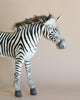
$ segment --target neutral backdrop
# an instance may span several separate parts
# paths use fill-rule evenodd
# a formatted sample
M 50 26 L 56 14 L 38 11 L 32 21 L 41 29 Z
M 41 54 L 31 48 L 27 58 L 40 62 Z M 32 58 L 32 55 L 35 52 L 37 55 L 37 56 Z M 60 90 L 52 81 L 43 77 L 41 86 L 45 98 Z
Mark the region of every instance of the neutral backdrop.
M 59 100 L 74 100 L 72 99 L 80 100 L 80 95 L 79 97 L 80 91 L 80 0 L 0 0 L 0 31 L 9 32 L 13 32 L 12 27 L 14 24 L 15 23 L 24 20 L 25 18 L 29 18 L 34 16 L 35 15 L 47 15 L 50 13 L 56 18 L 60 15 L 62 15 L 62 19 L 59 21 L 58 25 L 60 29 L 61 33 L 65 39 L 66 40 L 67 48 L 63 50 L 58 50 L 55 45 L 55 44 L 50 41 L 43 38 L 41 40 L 39 44 L 38 45 L 38 49 L 36 54 L 33 59 L 32 66 L 32 76 L 38 92 L 38 96 L 34 97 L 25 95 L 29 95 L 29 88 L 27 82 L 26 73 L 25 68 L 23 63 L 23 65 L 21 79 L 21 86 L 23 93 L 23 98 L 33 99 L 33 98 L 39 100 L 39 98 L 42 99 L 43 97 L 48 100 L 51 96 L 52 99 Z M 14 100 L 14 84 L 13 86 L 14 80 L 14 71 L 15 67 L 14 60 L 11 58 L 0 58 L 0 98 L 4 99 L 8 99 L 8 100 L 13 98 Z

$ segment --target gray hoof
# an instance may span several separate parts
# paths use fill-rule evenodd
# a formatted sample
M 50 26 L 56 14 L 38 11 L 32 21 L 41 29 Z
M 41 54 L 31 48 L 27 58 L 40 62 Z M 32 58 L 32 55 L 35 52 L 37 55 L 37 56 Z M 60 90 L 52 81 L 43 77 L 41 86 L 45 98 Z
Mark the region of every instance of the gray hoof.
M 37 92 L 35 88 L 31 88 L 33 89 L 30 89 L 30 94 L 33 95 L 37 95 Z
M 22 95 L 21 90 L 17 90 L 19 91 L 15 91 L 15 96 L 18 97 L 22 97 Z

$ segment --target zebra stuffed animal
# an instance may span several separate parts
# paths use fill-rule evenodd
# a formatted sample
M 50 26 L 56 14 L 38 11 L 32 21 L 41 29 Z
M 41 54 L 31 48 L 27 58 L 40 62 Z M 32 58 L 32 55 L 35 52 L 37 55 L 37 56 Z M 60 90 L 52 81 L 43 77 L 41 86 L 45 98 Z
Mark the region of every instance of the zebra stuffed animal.
M 14 73 L 15 81 L 15 96 L 17 97 L 21 97 L 22 95 L 20 88 L 20 78 L 22 66 L 22 65 L 25 61 L 25 68 L 27 73 L 28 81 L 30 89 L 30 94 L 32 95 L 36 95 L 37 93 L 37 92 L 34 85 L 31 75 L 31 66 L 32 58 L 36 52 L 37 48 L 37 45 L 41 38 L 43 36 L 49 40 L 50 40 L 55 43 L 58 48 L 60 49 L 64 49 L 66 46 L 65 41 L 61 34 L 60 33 L 59 28 L 57 26 L 57 22 L 60 18 L 60 16 L 56 19 L 54 19 L 52 15 L 48 15 L 50 16 L 35 16 L 34 18 L 26 19 L 23 21 L 15 24 L 16 29 L 13 33 L 7 32 L 0 32 L 0 56 L 4 56 L 13 57 L 15 60 L 15 75 Z

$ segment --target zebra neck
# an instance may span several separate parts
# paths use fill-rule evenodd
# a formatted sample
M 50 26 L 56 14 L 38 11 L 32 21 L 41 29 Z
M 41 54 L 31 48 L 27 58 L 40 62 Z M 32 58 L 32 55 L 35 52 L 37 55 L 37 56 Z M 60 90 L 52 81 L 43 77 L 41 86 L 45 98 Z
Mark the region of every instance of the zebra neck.
M 42 25 L 41 24 L 38 24 L 34 27 L 36 28 L 34 33 L 33 31 L 34 35 L 35 33 L 36 42 L 38 43 L 40 40 L 42 36 Z
M 40 40 L 42 36 L 42 29 L 41 24 L 35 24 L 31 25 L 27 25 L 26 28 L 25 32 L 26 30 L 25 34 L 27 34 L 28 39 L 33 42 L 34 42 L 35 45 L 37 45 L 37 44 Z

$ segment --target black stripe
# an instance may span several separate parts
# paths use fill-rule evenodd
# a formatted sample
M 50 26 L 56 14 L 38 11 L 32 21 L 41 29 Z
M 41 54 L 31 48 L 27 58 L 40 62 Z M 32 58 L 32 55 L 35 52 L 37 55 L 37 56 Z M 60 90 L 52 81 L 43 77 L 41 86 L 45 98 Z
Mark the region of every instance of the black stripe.
M 37 33 L 39 38 L 39 23 L 37 27 Z
M 36 41 L 37 41 L 36 32 L 36 27 L 37 27 L 35 23 L 34 28 L 34 33 Z
M 25 32 L 26 28 L 24 31 L 24 38 L 26 42 L 29 47 L 31 52 L 33 52 L 31 49 L 31 48 L 27 40 L 26 41 L 26 37 L 27 33 Z M 31 42 L 30 41 L 30 43 L 31 43 Z
M 1 42 L 2 53 L 4 57 L 6 49 L 5 48 L 5 39 L 6 39 L 8 34 L 6 33 L 4 33 L 4 36 Z
M 15 44 L 16 41 L 17 43 L 17 39 L 19 35 L 18 33 L 16 34 L 14 35 L 16 35 L 13 39 L 12 41 L 14 41 L 11 46 L 11 50 L 9 51 L 12 51 L 12 56 L 16 55 L 15 54 L 15 51 L 13 47 Z M 19 44 L 19 41 L 18 42 Z
M 21 55 L 25 56 L 23 52 L 20 51 L 16 56 L 20 55 L 21 57 Z
M 30 42 L 33 47 L 34 49 L 34 47 L 30 39 L 28 31 L 30 30 L 28 29 L 27 28 L 27 33 L 26 33 Z
M 21 35 L 20 39 L 22 43 L 24 49 L 28 52 L 28 51 L 23 41 L 22 37 L 22 33 L 21 31 Z
M 36 47 L 36 45 L 33 35 L 33 26 L 30 26 L 30 29 L 29 29 L 31 37 L 35 45 Z
M 11 33 L 10 37 L 7 39 L 7 50 L 6 51 L 8 56 L 12 56 L 11 47 L 12 49 L 12 44 L 11 44 L 13 41 L 16 35 L 15 33 Z M 15 34 L 15 35 L 14 36 L 14 34 Z
M 63 39 L 56 45 L 60 45 L 63 40 L 64 42 L 64 39 Z

